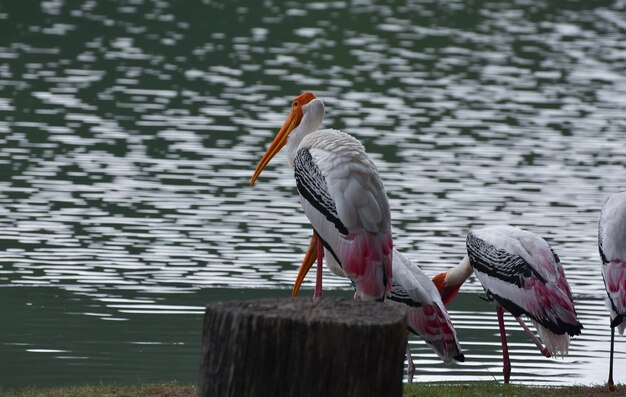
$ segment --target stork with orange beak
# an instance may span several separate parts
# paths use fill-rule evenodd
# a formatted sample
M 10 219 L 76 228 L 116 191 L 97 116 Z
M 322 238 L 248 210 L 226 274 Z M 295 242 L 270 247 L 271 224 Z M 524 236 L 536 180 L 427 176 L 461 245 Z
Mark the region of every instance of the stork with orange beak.
M 324 103 L 310 92 L 305 92 L 293 100 L 291 111 L 271 145 L 258 164 L 250 182 L 252 187 L 262 171 L 282 147 L 286 146 L 288 163 L 293 168 L 300 200 L 305 213 L 313 226 L 318 265 L 314 297 L 321 296 L 322 257 L 326 257 L 327 265 L 335 274 L 348 277 L 356 287 L 355 298 L 366 300 L 383 300 L 392 290 L 392 237 L 389 204 L 383 185 L 376 168 L 360 142 L 346 133 L 331 129 L 318 130 L 324 118 Z

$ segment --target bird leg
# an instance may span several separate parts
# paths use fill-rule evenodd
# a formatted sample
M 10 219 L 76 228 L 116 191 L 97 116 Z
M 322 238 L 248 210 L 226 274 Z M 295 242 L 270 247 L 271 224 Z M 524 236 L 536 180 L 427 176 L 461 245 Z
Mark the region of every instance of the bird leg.
M 316 281 L 314 293 L 313 297 L 318 298 L 322 296 L 322 279 L 323 263 L 324 249 L 323 244 L 321 238 L 317 237 L 317 268 Z
M 407 381 L 410 385 L 413 381 L 413 380 L 415 369 L 415 365 L 414 365 L 410 351 L 409 344 L 407 343 L 406 355 L 407 357 Z
M 524 330 L 530 337 L 545 357 L 550 358 L 551 354 L 549 350 L 545 347 L 535 334 L 534 334 L 520 317 L 516 317 L 516 319 L 522 327 Z
M 614 345 L 614 339 L 615 327 L 611 327 L 611 331 L 610 350 L 610 356 L 609 375 L 607 383 L 607 384 L 610 390 L 612 391 L 614 390 L 613 373 L 613 367 Z
M 301 285 L 305 277 L 315 261 L 317 257 L 317 245 L 318 239 L 317 234 L 313 231 L 308 249 L 301 265 L 299 269 L 298 273 L 292 292 L 292 298 L 296 297 L 299 291 Z
M 501 306 L 497 304 L 496 308 L 498 320 L 501 339 L 502 344 L 503 358 L 503 369 L 504 383 L 508 385 L 510 377 L 511 366 L 509 357 L 505 326 L 504 323 L 503 310 Z

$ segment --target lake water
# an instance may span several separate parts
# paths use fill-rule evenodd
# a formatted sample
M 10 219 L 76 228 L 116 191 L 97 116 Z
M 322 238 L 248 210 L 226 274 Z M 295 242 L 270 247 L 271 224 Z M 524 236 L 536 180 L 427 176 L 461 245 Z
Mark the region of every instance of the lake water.
M 297 199 L 293 175 L 282 154 L 275 158 L 252 190 L 247 184 L 255 165 L 285 118 L 292 98 L 304 90 L 313 90 L 327 105 L 325 126 L 345 130 L 362 141 L 380 170 L 391 203 L 395 246 L 432 275 L 459 262 L 463 255 L 465 234 L 471 228 L 508 222 L 545 236 L 562 259 L 584 328 L 565 359 L 543 359 L 509 315 L 513 381 L 531 384 L 592 384 L 606 381 L 609 333 L 597 245 L 598 212 L 609 194 L 626 189 L 626 1 L 355 1 L 351 2 L 195 1 L 54 1 L 4 1 L 0 3 L 0 316 L 0 386 L 11 387 L 96 383 L 195 382 L 197 371 L 202 314 L 206 302 L 227 299 L 288 296 L 311 232 Z M 472 276 L 450 309 L 468 359 L 463 365 L 443 366 L 419 339 L 411 339 L 419 381 L 501 380 L 500 346 L 494 308 L 479 298 L 481 287 Z M 626 382 L 626 339 L 616 338 L 616 382 Z M 352 296 L 348 281 L 324 274 L 328 295 Z M 307 278 L 303 294 L 310 296 L 313 278 Z

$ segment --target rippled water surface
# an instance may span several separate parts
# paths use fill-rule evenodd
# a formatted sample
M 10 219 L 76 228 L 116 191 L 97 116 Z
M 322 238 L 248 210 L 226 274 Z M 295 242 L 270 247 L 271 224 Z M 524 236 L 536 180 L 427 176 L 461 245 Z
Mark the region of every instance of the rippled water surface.
M 458 262 L 463 257 L 464 237 L 470 228 L 501 223 L 518 225 L 544 236 L 562 258 L 585 329 L 565 360 L 541 358 L 511 317 L 513 380 L 549 384 L 598 383 L 605 381 L 608 327 L 597 248 L 597 218 L 607 195 L 626 188 L 626 3 L 622 1 L 395 2 L 137 1 L 9 1 L 0 3 L 0 339 L 0 385 L 13 386 L 108 382 L 195 381 L 202 313 L 206 301 L 288 295 L 311 232 L 296 196 L 292 172 L 281 154 L 275 158 L 253 189 L 247 185 L 253 169 L 287 114 L 292 97 L 311 89 L 327 104 L 326 126 L 345 130 L 362 141 L 380 170 L 391 203 L 395 244 L 431 275 Z M 418 339 L 411 341 L 420 381 L 456 381 L 500 379 L 500 345 L 494 308 L 477 297 L 482 287 L 472 277 L 451 310 L 469 360 L 463 365 L 443 366 Z M 626 382 L 626 340 L 617 338 L 616 381 Z M 349 283 L 327 273 L 324 286 L 334 295 L 351 296 Z

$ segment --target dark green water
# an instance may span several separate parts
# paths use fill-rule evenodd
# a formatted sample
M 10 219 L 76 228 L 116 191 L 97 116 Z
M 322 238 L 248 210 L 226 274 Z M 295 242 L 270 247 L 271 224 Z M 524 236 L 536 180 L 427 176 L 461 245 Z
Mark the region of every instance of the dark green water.
M 464 236 L 470 228 L 501 223 L 515 224 L 546 237 L 563 261 L 585 330 L 564 360 L 542 359 L 512 323 L 513 379 L 526 383 L 569 384 L 603 382 L 606 370 L 608 314 L 604 308 L 596 238 L 599 209 L 608 195 L 626 187 L 624 132 L 626 128 L 626 3 L 622 1 L 425 1 L 283 2 L 261 1 L 4 1 L 0 5 L 0 385 L 7 387 L 112 382 L 195 381 L 202 308 L 208 301 L 288 295 L 309 237 L 309 227 L 297 199 L 291 170 L 279 154 L 252 190 L 247 184 L 255 164 L 286 116 L 291 99 L 305 89 L 314 91 L 327 105 L 325 126 L 343 129 L 362 141 L 378 166 L 391 202 L 395 245 L 432 276 L 462 259 Z M 460 366 L 445 367 L 417 340 L 411 342 L 421 381 L 460 381 L 500 379 L 499 346 L 494 310 L 477 297 L 481 286 L 472 278 L 451 310 L 470 361 Z M 349 283 L 327 273 L 324 285 L 335 294 L 351 296 Z M 615 368 L 626 368 L 626 342 L 618 338 Z

